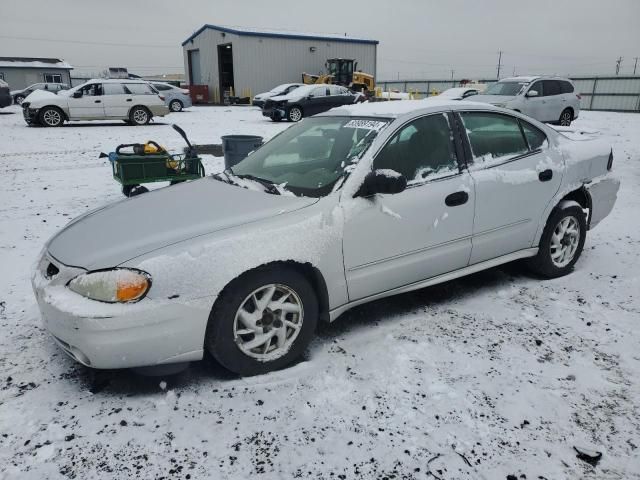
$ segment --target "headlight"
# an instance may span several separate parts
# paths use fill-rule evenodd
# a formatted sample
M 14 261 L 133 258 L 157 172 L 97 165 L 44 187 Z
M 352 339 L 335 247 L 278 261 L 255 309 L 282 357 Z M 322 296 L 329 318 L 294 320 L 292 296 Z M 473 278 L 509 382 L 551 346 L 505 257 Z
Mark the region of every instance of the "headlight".
M 119 268 L 110 270 L 98 271 L 86 273 L 72 279 L 68 284 L 68 288 L 76 293 L 93 300 L 111 303 L 121 303 L 134 302 L 143 298 L 148 291 L 151 285 L 151 278 L 149 274 L 140 270 Z

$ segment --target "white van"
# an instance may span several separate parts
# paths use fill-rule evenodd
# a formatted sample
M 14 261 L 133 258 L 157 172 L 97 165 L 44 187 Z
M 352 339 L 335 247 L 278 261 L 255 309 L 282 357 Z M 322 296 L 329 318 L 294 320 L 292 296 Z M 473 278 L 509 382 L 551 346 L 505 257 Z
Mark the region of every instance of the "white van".
M 24 118 L 28 125 L 38 124 L 47 127 L 55 127 L 62 126 L 64 121 L 87 120 L 106 120 L 119 119 L 134 125 L 145 125 L 155 116 L 163 116 L 169 113 L 169 109 L 165 104 L 165 99 L 147 82 L 139 80 L 119 79 L 96 79 L 62 92 L 57 95 L 44 91 L 35 91 L 25 98 L 22 104 Z

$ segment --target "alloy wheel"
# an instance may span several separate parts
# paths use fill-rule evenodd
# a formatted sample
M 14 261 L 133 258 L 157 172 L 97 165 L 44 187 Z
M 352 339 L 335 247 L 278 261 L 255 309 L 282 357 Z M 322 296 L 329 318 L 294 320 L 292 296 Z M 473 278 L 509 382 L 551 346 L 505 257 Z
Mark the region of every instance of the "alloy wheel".
M 574 259 L 580 240 L 580 225 L 577 219 L 572 216 L 566 216 L 556 226 L 551 238 L 550 253 L 553 264 L 557 267 L 562 268 L 568 265 Z
M 47 126 L 55 126 L 59 125 L 62 119 L 60 112 L 54 109 L 49 109 L 44 112 L 43 116 L 43 120 Z
M 134 121 L 139 124 L 143 124 L 147 123 L 148 119 L 148 115 L 146 111 L 145 110 L 140 108 L 134 111 L 133 116 Z
M 295 107 L 290 110 L 289 117 L 291 121 L 296 122 L 300 121 L 302 117 L 302 113 L 300 109 L 296 107 Z
M 176 112 L 180 112 L 182 109 L 182 104 L 177 100 L 175 100 L 170 103 L 170 107 L 171 111 Z
M 281 284 L 270 284 L 261 287 L 250 293 L 240 305 L 234 319 L 233 330 L 234 340 L 239 349 L 246 355 L 260 361 L 271 361 L 281 357 L 287 353 L 295 341 L 301 331 L 304 315 L 302 301 L 296 292 L 289 287 Z
M 570 126 L 572 119 L 572 115 L 570 111 L 566 111 L 562 113 L 560 120 L 560 125 L 563 126 Z

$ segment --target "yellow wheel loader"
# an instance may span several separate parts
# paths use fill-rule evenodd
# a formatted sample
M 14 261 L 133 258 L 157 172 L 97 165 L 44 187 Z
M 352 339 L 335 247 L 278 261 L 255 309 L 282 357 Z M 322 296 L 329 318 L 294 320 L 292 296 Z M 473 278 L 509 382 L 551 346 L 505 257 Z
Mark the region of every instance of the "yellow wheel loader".
M 352 59 L 345 59 L 335 58 L 326 60 L 325 66 L 327 73 L 317 75 L 305 73 L 302 74 L 302 82 L 305 84 L 338 84 L 363 93 L 368 94 L 373 92 L 375 88 L 374 76 L 357 70 L 357 62 Z

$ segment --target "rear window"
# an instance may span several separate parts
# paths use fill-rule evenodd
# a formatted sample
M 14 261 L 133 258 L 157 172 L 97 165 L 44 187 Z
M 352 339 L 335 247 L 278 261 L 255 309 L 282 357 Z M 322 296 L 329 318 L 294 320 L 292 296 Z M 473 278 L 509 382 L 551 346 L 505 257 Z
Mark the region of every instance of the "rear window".
M 173 89 L 170 86 L 161 84 L 154 84 L 154 88 L 155 88 L 160 91 L 167 91 Z
M 148 84 L 140 83 L 126 83 L 124 85 L 127 91 L 132 94 L 139 95 L 153 95 L 156 93 L 152 89 Z
M 572 93 L 574 92 L 574 88 L 572 84 L 570 82 L 566 81 L 562 81 L 560 82 L 561 86 L 561 93 Z

